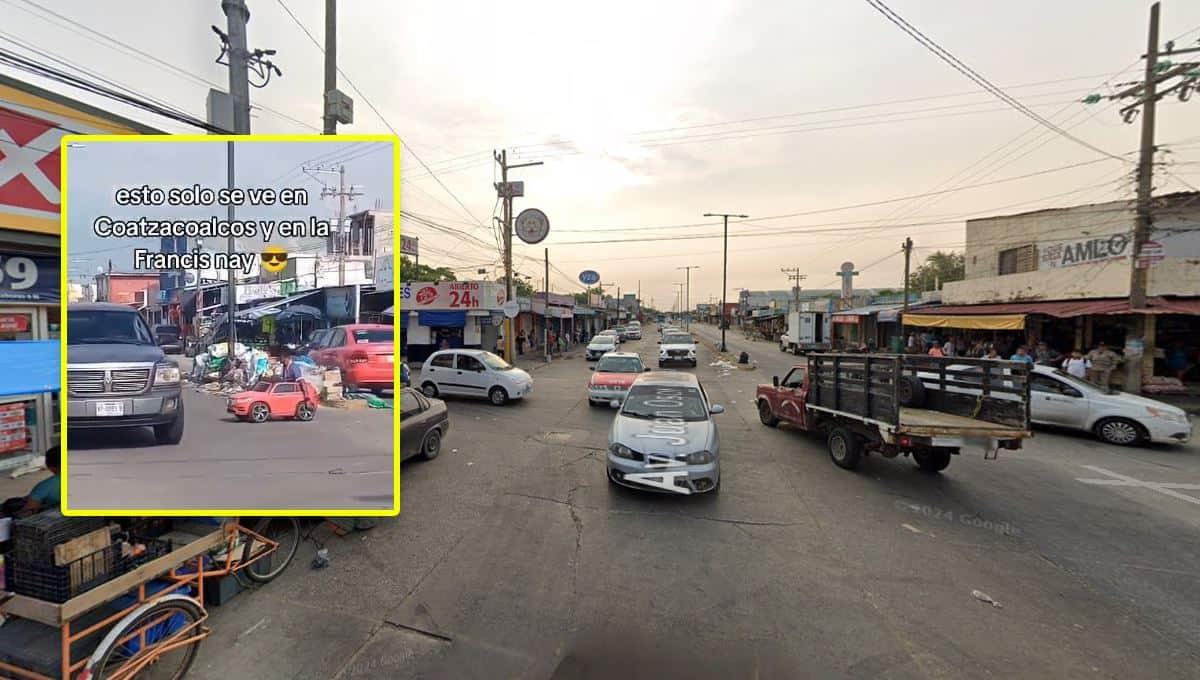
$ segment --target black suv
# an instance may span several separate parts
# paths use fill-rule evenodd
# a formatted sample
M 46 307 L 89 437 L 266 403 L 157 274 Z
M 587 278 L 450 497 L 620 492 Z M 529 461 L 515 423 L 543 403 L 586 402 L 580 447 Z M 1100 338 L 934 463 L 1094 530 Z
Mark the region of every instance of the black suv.
M 70 303 L 67 312 L 67 379 L 68 431 L 152 426 L 158 444 L 179 444 L 185 431 L 180 370 L 177 363 L 167 358 L 148 325 L 137 311 L 127 306 L 110 303 Z
M 154 329 L 155 338 L 157 343 L 165 353 L 181 354 L 182 350 L 182 344 L 180 328 L 174 325 L 165 325 L 157 325 Z

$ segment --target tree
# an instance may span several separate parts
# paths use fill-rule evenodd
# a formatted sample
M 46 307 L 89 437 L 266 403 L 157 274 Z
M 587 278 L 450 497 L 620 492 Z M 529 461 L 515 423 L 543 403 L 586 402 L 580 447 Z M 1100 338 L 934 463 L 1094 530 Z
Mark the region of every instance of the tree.
M 965 276 L 965 258 L 963 253 L 937 251 L 926 258 L 925 262 L 914 271 L 910 273 L 909 284 L 911 290 L 921 292 L 941 289 L 941 286 L 948 282 L 963 280 Z
M 515 276 L 513 282 L 513 293 L 514 297 L 525 297 L 532 298 L 535 293 L 532 285 L 526 280 L 520 276 Z M 503 284 L 505 280 L 504 276 L 497 277 L 497 282 Z
M 449 281 L 455 281 L 456 277 L 452 269 L 445 267 L 434 268 L 427 265 L 419 265 L 413 262 L 408 258 L 401 255 L 400 264 L 399 280 L 403 282 L 416 281 L 426 282 Z
M 575 293 L 574 296 L 577 304 L 586 306 L 590 304 L 590 296 L 594 294 L 600 295 L 603 292 L 601 288 L 590 288 L 585 291 Z

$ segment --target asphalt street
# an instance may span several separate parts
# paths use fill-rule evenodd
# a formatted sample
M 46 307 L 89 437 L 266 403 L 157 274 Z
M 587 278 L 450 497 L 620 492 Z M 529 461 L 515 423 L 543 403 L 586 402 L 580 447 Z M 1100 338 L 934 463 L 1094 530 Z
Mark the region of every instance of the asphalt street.
M 392 411 L 366 408 L 350 411 L 320 406 L 313 421 L 276 420 L 260 424 L 238 421 L 225 411 L 226 396 L 201 392 L 185 383 L 183 393 L 186 421 L 184 439 L 178 446 L 157 445 L 149 428 L 115 431 L 91 431 L 72 433 L 68 443 L 68 502 L 73 509 L 329 509 L 338 508 L 387 509 L 393 506 L 394 473 Z
M 307 567 L 315 546 L 304 546 L 293 566 L 273 583 L 212 609 L 212 630 L 189 677 L 372 678 L 1056 678 L 1196 678 L 1200 657 L 1200 453 L 1198 446 L 1118 449 L 1075 434 L 1041 432 L 1022 449 L 985 462 L 982 453 L 960 455 L 941 476 L 921 473 L 908 459 L 867 458 L 855 473 L 833 466 L 820 439 L 793 430 L 764 428 L 754 412 L 754 386 L 784 372 L 794 359 L 768 344 L 729 334 L 730 350 L 747 350 L 757 365 L 749 370 L 714 368 L 711 347 L 703 347 L 696 371 L 712 398 L 729 409 L 719 417 L 723 479 L 719 498 L 652 495 L 614 487 L 605 479 L 603 458 L 612 411 L 586 405 L 587 364 L 578 357 L 530 367 L 536 384 L 529 399 L 502 407 L 462 400 L 450 401 L 452 427 L 438 459 L 402 466 L 403 512 L 366 533 L 326 541 L 332 564 L 321 571 Z M 654 358 L 654 328 L 646 340 L 624 346 Z M 692 330 L 709 341 L 720 333 L 710 326 Z

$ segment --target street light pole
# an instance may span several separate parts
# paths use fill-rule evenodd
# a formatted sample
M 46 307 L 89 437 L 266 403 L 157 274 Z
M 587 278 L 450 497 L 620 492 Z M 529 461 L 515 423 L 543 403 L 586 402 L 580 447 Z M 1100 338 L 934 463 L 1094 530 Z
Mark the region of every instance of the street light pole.
M 683 267 L 677 267 L 677 271 L 681 269 L 686 271 L 685 294 L 685 298 L 682 312 L 685 316 L 685 330 L 690 330 L 690 270 L 701 268 L 698 266 L 685 266 Z
M 730 216 L 742 219 L 747 219 L 749 215 L 741 214 L 730 214 L 722 213 L 718 214 L 710 213 L 705 213 L 703 217 L 715 217 L 719 216 L 723 218 L 724 228 L 723 262 L 722 293 L 722 306 L 720 311 L 721 327 L 721 343 L 720 352 L 727 352 L 726 337 L 726 326 L 728 325 L 725 321 L 727 286 L 728 244 L 728 221 Z

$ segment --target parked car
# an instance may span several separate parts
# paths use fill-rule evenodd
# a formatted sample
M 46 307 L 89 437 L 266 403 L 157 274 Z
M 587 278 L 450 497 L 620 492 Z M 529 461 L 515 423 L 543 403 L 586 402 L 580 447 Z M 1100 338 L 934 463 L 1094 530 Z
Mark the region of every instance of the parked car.
M 319 396 L 314 385 L 307 380 L 274 382 L 260 381 L 250 389 L 233 394 L 227 401 L 227 411 L 232 414 L 239 420 L 261 423 L 273 418 L 294 419 L 307 422 L 313 420 L 319 401 Z
M 448 431 L 450 425 L 446 403 L 439 399 L 427 397 L 412 387 L 401 390 L 399 402 L 401 422 L 401 459 L 406 460 L 417 455 L 426 460 L 432 460 L 440 453 L 442 442 Z
M 1183 444 L 1191 441 L 1192 424 L 1187 413 L 1179 408 L 1153 399 L 1105 388 L 1069 374 L 1057 368 L 1043 365 L 1033 365 L 1030 380 L 1030 415 L 1033 423 L 1090 432 L 1101 440 L 1111 444 L 1127 446 L 1150 442 L 1154 443 Z M 976 383 L 982 379 L 971 374 L 982 373 L 978 366 L 951 366 L 962 373 L 959 383 Z M 940 390 L 938 381 L 925 373 L 917 373 L 926 390 Z M 946 385 L 946 392 L 971 394 L 979 389 L 969 385 Z M 1000 398 L 1017 399 L 1016 395 L 996 394 Z
M 395 388 L 395 356 L 394 327 L 386 324 L 352 324 L 334 327 L 324 336 L 320 345 L 309 350 L 309 355 L 318 366 L 341 369 L 343 385 L 351 388 L 362 387 L 378 393 Z
M 660 368 L 674 362 L 687 363 L 694 367 L 697 366 L 696 344 L 694 338 L 688 333 L 676 331 L 665 333 L 660 343 L 658 362 Z
M 638 354 L 627 352 L 611 352 L 601 357 L 596 365 L 590 369 L 595 372 L 589 380 L 587 388 L 589 405 L 594 406 L 609 404 L 612 400 L 622 401 L 636 378 L 650 369 L 644 365 Z
M 718 430 L 710 415 L 724 413 L 723 406 L 711 404 L 699 381 L 694 374 L 675 372 L 652 372 L 641 375 L 634 381 L 610 428 L 606 468 L 609 482 L 639 489 L 686 494 L 718 492 L 721 484 Z
M 589 361 L 597 360 L 607 353 L 617 351 L 618 345 L 616 338 L 612 335 L 601 333 L 592 338 L 585 350 L 585 359 Z
M 155 339 L 157 343 L 162 349 L 165 354 L 178 354 L 182 353 L 183 345 L 180 328 L 174 325 L 157 325 L 154 330 Z
M 422 394 L 429 398 L 437 398 L 443 394 L 449 396 L 486 397 L 495 405 L 503 405 L 510 401 L 526 397 L 531 391 L 533 383 L 532 377 L 525 371 L 512 365 L 493 353 L 476 349 L 452 349 L 438 351 L 429 356 L 423 364 L 420 378 Z
M 612 330 L 614 331 L 619 342 L 624 343 L 628 338 L 627 333 L 627 329 L 624 325 L 615 326 Z
M 158 444 L 176 445 L 181 441 L 184 433 L 184 407 L 181 395 L 180 371 L 177 363 L 168 359 L 143 318 L 130 306 L 113 303 L 72 303 L 67 313 L 67 428 L 72 431 L 98 429 L 152 427 Z
M 318 349 L 322 347 L 329 337 L 333 329 L 317 329 L 310 332 L 307 341 L 296 350 L 297 355 L 310 355 L 314 349 Z

